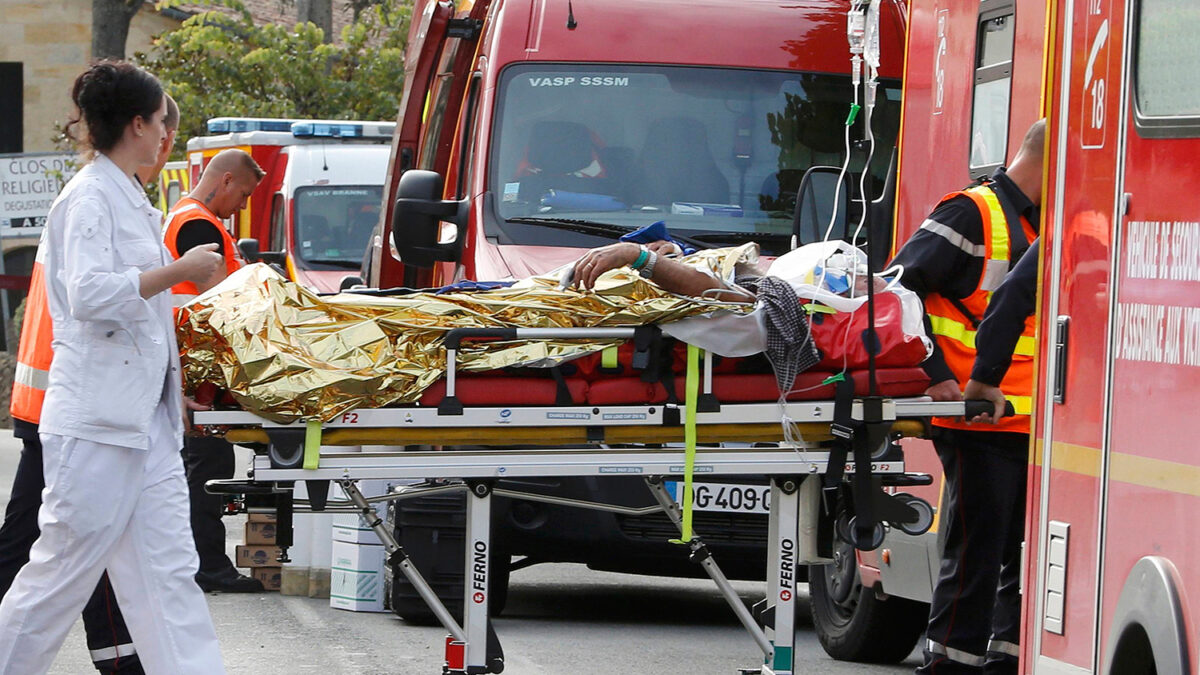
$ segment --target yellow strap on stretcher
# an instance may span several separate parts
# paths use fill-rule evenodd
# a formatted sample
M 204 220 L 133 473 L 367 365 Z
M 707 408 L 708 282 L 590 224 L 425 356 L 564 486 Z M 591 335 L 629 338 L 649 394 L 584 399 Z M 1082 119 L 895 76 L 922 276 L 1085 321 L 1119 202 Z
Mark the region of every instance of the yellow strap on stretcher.
M 322 422 L 319 420 L 308 420 L 306 423 L 306 429 L 303 459 L 303 469 L 308 470 L 316 470 L 319 466 L 319 453 L 321 444 L 322 428 Z
M 601 353 L 601 366 L 606 369 L 614 369 L 618 367 L 619 363 L 619 353 L 617 347 L 607 347 Z
M 672 542 L 687 544 L 693 539 L 692 527 L 693 505 L 692 491 L 694 466 L 697 441 L 696 412 L 699 384 L 699 349 L 690 343 L 687 348 L 687 359 L 685 389 L 685 422 L 684 426 L 685 448 L 685 464 L 683 493 L 681 538 Z

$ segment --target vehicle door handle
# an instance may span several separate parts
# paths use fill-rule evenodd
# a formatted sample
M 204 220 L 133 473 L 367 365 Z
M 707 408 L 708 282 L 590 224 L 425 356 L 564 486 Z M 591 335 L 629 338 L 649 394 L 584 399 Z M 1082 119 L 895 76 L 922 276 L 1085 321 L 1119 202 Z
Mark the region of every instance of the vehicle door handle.
M 1068 339 L 1070 318 L 1066 315 L 1059 315 L 1056 320 L 1055 341 L 1055 363 L 1054 392 L 1053 399 L 1056 404 L 1065 404 L 1065 393 Z

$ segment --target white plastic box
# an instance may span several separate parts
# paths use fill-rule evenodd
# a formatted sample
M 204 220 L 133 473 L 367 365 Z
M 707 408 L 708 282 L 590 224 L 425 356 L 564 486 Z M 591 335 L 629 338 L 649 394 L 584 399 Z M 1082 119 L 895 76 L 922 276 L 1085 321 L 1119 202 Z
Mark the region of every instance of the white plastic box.
M 332 544 L 332 556 L 330 606 L 334 608 L 365 612 L 384 612 L 384 568 L 386 552 L 382 545 L 360 544 L 334 540 Z
M 378 545 L 383 545 L 379 538 L 360 515 L 353 513 L 339 513 L 332 516 L 332 540 L 342 542 Z M 389 488 L 389 481 L 381 479 L 358 481 L 358 489 L 368 498 L 386 494 Z M 387 502 L 378 502 L 374 504 L 377 516 L 382 520 L 386 518 Z M 345 496 L 338 489 L 338 498 Z

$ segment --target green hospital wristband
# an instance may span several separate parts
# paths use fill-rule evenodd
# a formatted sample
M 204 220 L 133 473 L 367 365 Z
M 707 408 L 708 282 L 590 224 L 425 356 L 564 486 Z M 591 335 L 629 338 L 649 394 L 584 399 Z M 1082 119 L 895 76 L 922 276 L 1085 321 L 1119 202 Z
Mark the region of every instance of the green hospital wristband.
M 633 262 L 631 266 L 633 270 L 638 270 L 645 265 L 649 257 L 648 249 L 643 247 L 640 251 L 638 258 Z

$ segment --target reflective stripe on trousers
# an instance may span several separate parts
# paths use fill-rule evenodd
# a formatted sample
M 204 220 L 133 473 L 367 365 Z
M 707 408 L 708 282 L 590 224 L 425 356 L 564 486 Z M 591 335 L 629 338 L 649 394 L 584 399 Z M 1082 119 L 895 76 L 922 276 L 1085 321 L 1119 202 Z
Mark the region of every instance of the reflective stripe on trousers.
M 1018 644 L 992 638 L 988 644 L 987 651 L 990 653 L 1010 656 L 1014 658 L 1019 658 L 1020 652 L 1020 648 Z
M 952 661 L 969 666 L 976 667 L 982 667 L 986 660 L 986 656 L 972 654 L 968 652 L 943 645 L 930 639 L 927 642 L 927 651 L 932 654 L 943 656 Z
M 126 643 L 106 648 L 89 650 L 92 658 L 93 662 L 98 664 L 107 661 L 115 660 L 119 657 L 127 657 L 136 654 L 135 646 L 131 643 Z

